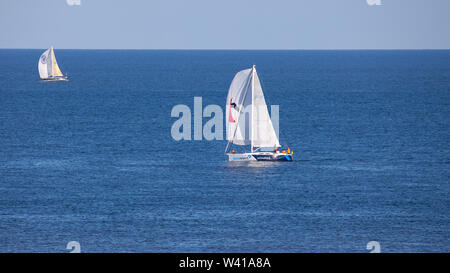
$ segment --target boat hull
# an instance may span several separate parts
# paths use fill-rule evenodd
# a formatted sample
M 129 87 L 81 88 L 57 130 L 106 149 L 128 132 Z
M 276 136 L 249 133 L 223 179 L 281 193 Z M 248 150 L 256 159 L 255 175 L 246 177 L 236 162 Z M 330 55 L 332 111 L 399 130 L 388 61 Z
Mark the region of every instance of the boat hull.
M 70 81 L 67 79 L 69 78 L 65 76 L 63 77 L 57 77 L 47 78 L 43 79 L 43 81 L 48 82 L 55 82 L 66 81 Z
M 259 152 L 255 153 L 246 153 L 238 154 L 228 153 L 229 161 L 293 161 L 293 158 L 292 154 L 280 153 L 262 152 Z

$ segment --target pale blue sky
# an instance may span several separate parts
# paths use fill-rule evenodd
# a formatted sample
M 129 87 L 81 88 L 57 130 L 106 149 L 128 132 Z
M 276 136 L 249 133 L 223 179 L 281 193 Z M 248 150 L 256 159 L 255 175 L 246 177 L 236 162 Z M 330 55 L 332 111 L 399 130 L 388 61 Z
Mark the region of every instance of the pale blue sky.
M 65 0 L 0 0 L 0 48 L 46 48 L 53 44 L 56 48 L 133 49 L 450 49 L 450 0 L 381 0 L 382 6 L 369 6 L 365 0 L 106 0 L 81 0 L 81 6 L 69 6 Z

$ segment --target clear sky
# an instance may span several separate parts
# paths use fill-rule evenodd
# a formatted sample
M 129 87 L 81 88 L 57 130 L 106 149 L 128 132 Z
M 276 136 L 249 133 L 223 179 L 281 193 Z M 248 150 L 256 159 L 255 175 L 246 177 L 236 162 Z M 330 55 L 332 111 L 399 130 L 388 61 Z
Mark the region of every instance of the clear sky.
M 450 49 L 450 0 L 380 0 L 382 5 L 369 5 L 366 0 L 80 0 L 81 5 L 68 5 L 67 0 L 0 0 L 0 48 L 46 48 L 52 45 L 58 48 L 111 49 Z

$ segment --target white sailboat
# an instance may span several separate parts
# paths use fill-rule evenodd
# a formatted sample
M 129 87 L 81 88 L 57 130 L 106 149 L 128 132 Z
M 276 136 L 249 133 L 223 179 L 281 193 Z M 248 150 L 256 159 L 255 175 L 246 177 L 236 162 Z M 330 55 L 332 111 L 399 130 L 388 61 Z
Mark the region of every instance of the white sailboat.
M 230 161 L 293 161 L 293 154 L 290 149 L 279 151 L 280 144 L 269 115 L 261 84 L 255 66 L 239 72 L 235 75 L 228 92 L 226 108 L 226 126 L 228 143 L 225 152 Z M 239 153 L 232 149 L 233 145 L 246 146 L 250 145 L 250 152 Z
M 43 53 L 40 57 L 38 65 L 38 69 L 41 80 L 42 79 L 46 81 L 68 81 L 68 79 L 67 75 L 64 76 L 61 71 L 56 60 L 56 58 L 54 52 L 53 46 L 50 47 L 50 48 Z

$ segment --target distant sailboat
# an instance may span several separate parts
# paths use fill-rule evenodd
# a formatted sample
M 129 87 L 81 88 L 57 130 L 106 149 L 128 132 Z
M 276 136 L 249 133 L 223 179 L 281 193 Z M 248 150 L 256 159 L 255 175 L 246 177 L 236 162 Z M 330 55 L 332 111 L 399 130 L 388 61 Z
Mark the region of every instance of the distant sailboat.
M 293 154 L 289 148 L 281 152 L 277 150 L 280 146 L 278 138 L 269 115 L 261 84 L 255 66 L 251 68 L 238 72 L 232 81 L 227 98 L 226 111 L 226 126 L 228 143 L 224 153 L 229 156 L 229 161 L 293 161 Z M 233 145 L 239 145 L 241 146 L 250 145 L 250 152 L 238 153 L 231 149 Z
M 57 63 L 56 58 L 54 52 L 53 46 L 52 46 L 41 55 L 39 60 L 38 67 L 40 78 L 46 81 L 68 81 L 68 77 L 63 75 Z

